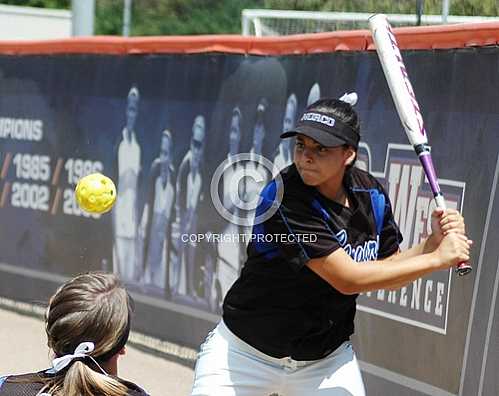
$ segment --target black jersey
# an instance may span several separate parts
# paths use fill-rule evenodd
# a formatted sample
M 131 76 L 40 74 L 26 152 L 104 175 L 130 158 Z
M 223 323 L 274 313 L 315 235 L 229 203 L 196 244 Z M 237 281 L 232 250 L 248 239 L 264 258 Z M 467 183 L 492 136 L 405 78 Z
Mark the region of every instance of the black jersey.
M 304 184 L 294 164 L 281 171 L 284 191 L 283 199 L 277 211 L 268 220 L 253 226 L 251 239 L 247 249 L 248 257 L 240 276 L 226 295 L 223 307 L 223 320 L 232 332 L 244 341 L 268 355 L 279 358 L 290 356 L 296 360 L 316 360 L 327 355 L 353 334 L 357 295 L 343 295 L 305 265 L 309 259 L 326 256 L 341 247 L 356 261 L 374 260 L 387 257 L 398 251 L 402 237 L 394 221 L 388 196 L 378 181 L 367 172 L 354 168 L 345 175 L 344 181 L 350 204 L 348 208 L 323 196 L 313 187 Z M 257 215 L 272 205 L 276 190 L 275 178 L 261 191 L 262 203 L 257 210 Z

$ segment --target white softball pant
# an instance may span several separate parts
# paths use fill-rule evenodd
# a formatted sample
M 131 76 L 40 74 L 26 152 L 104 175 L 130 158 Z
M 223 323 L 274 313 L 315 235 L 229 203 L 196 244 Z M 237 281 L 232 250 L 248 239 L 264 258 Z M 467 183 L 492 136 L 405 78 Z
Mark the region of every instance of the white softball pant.
M 273 358 L 257 350 L 234 335 L 221 320 L 214 330 L 210 332 L 200 349 L 196 365 L 192 396 L 365 396 L 365 391 L 358 363 L 350 342 L 346 342 L 325 358 L 313 361 L 297 361 L 290 358 Z

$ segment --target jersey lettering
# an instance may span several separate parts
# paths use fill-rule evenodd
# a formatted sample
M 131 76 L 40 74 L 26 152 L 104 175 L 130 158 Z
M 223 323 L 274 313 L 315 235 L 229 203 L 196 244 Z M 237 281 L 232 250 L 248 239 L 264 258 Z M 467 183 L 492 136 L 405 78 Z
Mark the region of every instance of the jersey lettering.
M 379 247 L 379 236 L 377 236 L 376 240 L 369 240 L 365 242 L 354 247 L 353 248 L 351 244 L 347 244 L 348 239 L 348 235 L 345 229 L 341 229 L 338 233 L 335 234 L 337 240 L 340 245 L 345 251 L 354 261 L 359 262 L 368 261 L 377 259 Z

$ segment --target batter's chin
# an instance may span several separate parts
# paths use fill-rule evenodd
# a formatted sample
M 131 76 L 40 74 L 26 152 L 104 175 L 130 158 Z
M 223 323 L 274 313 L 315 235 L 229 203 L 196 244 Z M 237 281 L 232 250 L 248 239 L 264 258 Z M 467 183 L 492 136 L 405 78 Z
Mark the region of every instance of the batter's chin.
M 309 186 L 316 186 L 319 182 L 319 181 L 315 175 L 310 171 L 304 171 L 300 170 L 298 171 L 303 182 L 305 184 Z

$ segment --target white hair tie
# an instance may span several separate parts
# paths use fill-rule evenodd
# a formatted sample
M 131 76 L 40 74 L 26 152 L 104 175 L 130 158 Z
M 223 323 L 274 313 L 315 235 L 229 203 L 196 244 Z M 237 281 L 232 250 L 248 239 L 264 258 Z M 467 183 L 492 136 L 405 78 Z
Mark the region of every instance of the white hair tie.
M 358 95 L 354 92 L 350 93 L 346 93 L 341 97 L 338 99 L 349 104 L 353 107 L 356 104 L 358 100 Z
M 74 359 L 81 358 L 89 357 L 99 368 L 103 373 L 107 375 L 106 373 L 95 360 L 95 359 L 88 354 L 94 351 L 95 347 L 94 342 L 81 342 L 76 348 L 73 354 L 68 354 L 57 358 L 52 361 L 52 368 L 46 371 L 46 373 L 51 374 L 55 374 L 59 372 L 68 366 Z

